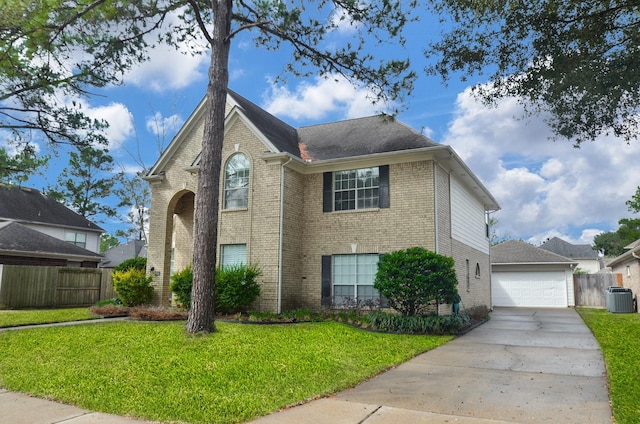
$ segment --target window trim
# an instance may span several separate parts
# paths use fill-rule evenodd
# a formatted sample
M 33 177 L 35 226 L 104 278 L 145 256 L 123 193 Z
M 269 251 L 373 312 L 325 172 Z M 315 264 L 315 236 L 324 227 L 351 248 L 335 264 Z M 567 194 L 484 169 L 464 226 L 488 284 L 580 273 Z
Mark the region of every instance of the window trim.
M 358 299 L 358 286 L 373 287 L 375 276 L 375 272 L 371 284 L 364 284 L 358 281 L 358 273 L 357 275 L 358 265 L 356 262 L 355 267 L 356 273 L 354 276 L 355 281 L 350 284 L 336 284 L 335 271 L 336 269 L 335 258 L 339 256 L 347 256 L 356 257 L 356 261 L 358 257 L 377 257 L 376 266 L 380 255 L 377 253 L 360 253 L 356 254 L 344 254 L 322 255 L 322 264 L 321 305 L 329 307 L 344 307 L 344 303 L 337 304 L 335 301 L 336 296 L 335 291 L 335 285 L 341 286 L 345 285 L 353 287 L 353 298 L 357 303 L 371 299 L 369 296 L 363 299 Z M 385 307 L 386 302 L 384 297 L 374 288 L 376 294 L 372 299 L 380 302 L 380 306 Z
M 223 170 L 224 174 L 222 190 L 223 190 L 222 210 L 240 210 L 247 209 L 249 204 L 249 191 L 251 172 L 251 161 L 249 155 L 243 152 L 236 152 L 226 159 Z M 228 174 L 227 170 L 230 163 L 233 159 L 242 155 L 247 161 L 246 175 L 238 178 L 246 178 L 246 186 L 235 188 L 228 188 L 227 186 L 228 180 Z M 229 206 L 228 203 L 229 195 L 232 191 L 237 192 L 241 190 L 244 191 L 243 201 L 244 205 L 240 206 Z
M 221 268 L 228 266 L 247 264 L 247 255 L 248 251 L 247 248 L 247 244 L 243 243 L 230 243 L 226 244 L 220 244 L 220 254 L 219 263 Z M 232 263 L 225 263 L 225 252 L 226 248 L 231 248 L 231 247 L 235 248 L 244 247 L 244 261 L 235 261 Z M 229 251 L 228 257 L 232 257 L 239 256 L 235 251 L 232 255 Z
M 334 176 L 335 172 L 329 171 L 323 173 L 323 212 L 335 212 L 342 213 L 368 211 L 390 208 L 390 188 L 389 165 L 381 165 L 376 167 L 378 168 L 378 206 L 373 208 L 348 209 L 337 211 L 335 209 L 334 182 Z M 371 167 L 339 170 L 337 172 L 371 168 L 375 168 L 376 166 Z
M 86 233 L 78 232 L 67 231 L 66 233 L 65 231 L 65 242 L 71 243 L 71 244 L 84 249 L 87 249 L 87 244 L 88 238 Z M 83 236 L 84 238 L 84 242 L 82 242 L 78 241 L 78 236 Z M 73 237 L 73 239 L 70 239 L 69 235 Z

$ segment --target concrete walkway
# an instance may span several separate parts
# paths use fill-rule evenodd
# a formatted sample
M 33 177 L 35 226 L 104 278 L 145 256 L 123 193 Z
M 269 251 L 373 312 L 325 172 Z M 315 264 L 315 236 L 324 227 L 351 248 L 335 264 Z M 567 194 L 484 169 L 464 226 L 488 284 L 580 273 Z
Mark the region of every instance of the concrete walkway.
M 542 309 L 500 308 L 491 313 L 491 320 L 454 341 L 417 357 L 352 389 L 339 393 L 333 397 L 316 401 L 255 420 L 254 424 L 291 424 L 295 423 L 338 424 L 462 423 L 467 424 L 494 423 L 612 423 L 604 363 L 596 341 L 577 313 L 571 309 Z
M 252 424 L 379 424 L 422 423 L 437 424 L 454 422 L 463 424 L 502 423 L 612 423 L 604 364 L 597 343 L 576 312 L 571 309 L 544 309 L 500 308 L 492 312 L 490 321 L 447 344 L 417 357 L 352 389 L 257 419 Z M 0 424 L 89 424 L 144 423 L 125 418 L 82 410 L 76 407 L 0 390 Z

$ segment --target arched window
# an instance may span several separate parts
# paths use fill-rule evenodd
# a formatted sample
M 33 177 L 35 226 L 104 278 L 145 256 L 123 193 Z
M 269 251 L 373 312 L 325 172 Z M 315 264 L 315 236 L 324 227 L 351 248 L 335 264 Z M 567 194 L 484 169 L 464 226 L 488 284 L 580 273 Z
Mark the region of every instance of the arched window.
M 237 153 L 228 160 L 225 167 L 224 190 L 224 209 L 239 209 L 248 207 L 248 193 L 250 166 L 248 158 L 244 153 Z

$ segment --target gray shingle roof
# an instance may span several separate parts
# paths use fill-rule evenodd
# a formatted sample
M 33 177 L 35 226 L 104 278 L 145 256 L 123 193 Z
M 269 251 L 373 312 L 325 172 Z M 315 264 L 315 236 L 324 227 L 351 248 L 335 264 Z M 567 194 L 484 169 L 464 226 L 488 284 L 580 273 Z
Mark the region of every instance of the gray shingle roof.
M 124 244 L 115 247 L 104 252 L 104 259 L 100 266 L 110 268 L 115 267 L 128 259 L 147 256 L 147 247 L 144 241 L 138 240 L 131 240 Z
M 542 244 L 540 248 L 557 254 L 568 258 L 577 259 L 598 259 L 597 252 L 588 244 L 576 245 L 569 243 L 557 237 L 553 237 Z
M 20 256 L 28 256 L 35 253 L 42 255 L 57 255 L 82 257 L 88 259 L 95 258 L 96 262 L 101 261 L 102 255 L 79 247 L 75 245 L 55 238 L 35 230 L 16 222 L 0 222 L 0 251 L 5 251 L 5 253 L 18 254 L 25 254 Z
M 279 150 L 300 157 L 301 155 L 298 142 L 298 136 L 295 129 L 281 120 L 277 118 L 232 90 L 228 89 L 228 94 L 236 101 L 247 117 L 270 141 Z
M 298 133 L 307 155 L 304 159 L 321 160 L 360 156 L 372 154 L 438 146 L 439 144 L 391 117 L 378 115 L 368 117 L 298 128 Z
M 70 227 L 91 231 L 103 232 L 104 230 L 92 222 L 63 205 L 41 193 L 40 191 L 35 189 L 22 187 L 12 187 L 0 186 L 0 221 L 5 220 L 29 223 L 39 223 L 57 226 Z
M 491 247 L 491 264 L 498 264 L 533 263 L 574 263 L 574 261 L 565 257 L 539 248 L 524 242 L 516 240 L 509 240 Z
M 229 95 L 236 101 L 246 116 L 270 141 L 279 151 L 288 153 L 305 160 L 321 160 L 342 158 L 428 147 L 440 145 L 392 117 L 380 115 L 303 127 L 297 129 L 290 126 L 232 90 L 228 90 Z

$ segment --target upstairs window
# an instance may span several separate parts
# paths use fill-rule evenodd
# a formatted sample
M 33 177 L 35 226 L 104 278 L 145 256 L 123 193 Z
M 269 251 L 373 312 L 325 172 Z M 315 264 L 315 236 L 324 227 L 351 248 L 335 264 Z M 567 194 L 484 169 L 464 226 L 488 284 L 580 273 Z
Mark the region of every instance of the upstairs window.
M 248 207 L 248 193 L 249 181 L 250 165 L 248 157 L 242 153 L 237 153 L 228 160 L 225 167 L 224 190 L 224 200 L 223 209 L 240 209 Z
M 328 172 L 324 173 L 323 186 L 323 212 L 384 208 L 389 208 L 389 165 L 385 166 Z
M 82 233 L 68 232 L 65 235 L 65 241 L 75 245 L 84 249 L 86 249 L 86 244 L 87 238 L 86 234 Z
M 379 167 L 365 168 L 353 170 L 340 171 L 334 172 L 334 211 L 349 210 L 353 210 L 369 208 L 377 208 L 379 204 Z

